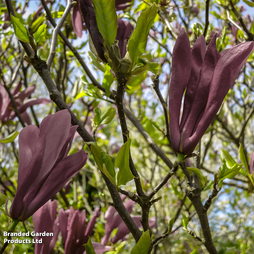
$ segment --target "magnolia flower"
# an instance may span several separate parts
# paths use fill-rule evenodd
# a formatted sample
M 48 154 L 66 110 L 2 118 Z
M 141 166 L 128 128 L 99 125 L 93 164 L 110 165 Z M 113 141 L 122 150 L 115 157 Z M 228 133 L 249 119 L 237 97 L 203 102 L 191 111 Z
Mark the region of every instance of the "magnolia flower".
M 72 206 L 69 210 L 65 211 L 62 208 L 59 212 L 58 219 L 59 228 L 61 232 L 65 246 L 65 254 L 70 254 L 74 253 L 77 254 L 81 254 L 85 253 L 85 248 L 84 244 L 86 244 L 90 236 L 92 235 L 96 221 L 96 219 L 100 214 L 99 207 L 94 210 L 93 216 L 86 227 L 86 212 L 85 210 L 81 212 L 77 210 L 74 210 Z M 92 243 L 96 254 L 101 254 L 105 252 L 111 248 L 107 247 L 99 243 Z
M 50 103 L 52 101 L 51 100 L 44 98 L 32 99 L 28 99 L 24 104 L 24 100 L 30 96 L 34 91 L 35 89 L 35 85 L 30 86 L 24 90 L 20 92 L 21 86 L 22 88 L 22 84 L 23 83 L 19 82 L 12 92 L 13 97 L 17 106 L 17 108 L 22 118 L 27 124 L 31 124 L 30 116 L 26 113 L 26 109 L 31 106 L 34 105 Z M 11 101 L 7 92 L 2 84 L 0 84 L 0 121 L 5 122 L 9 120 L 13 120 L 16 116 Z
M 112 232 L 115 228 L 119 228 L 115 236 L 112 240 L 112 243 L 116 243 L 119 240 L 124 240 L 125 238 L 130 232 L 128 228 L 114 207 L 110 206 L 112 207 L 109 207 L 105 214 L 106 223 L 105 228 L 105 234 L 101 241 L 102 245 L 107 243 Z M 128 200 L 128 201 L 124 203 L 124 205 L 127 211 L 131 214 L 134 206 L 136 204 L 133 200 Z M 138 227 L 142 228 L 141 220 L 142 216 L 132 216 L 133 221 L 134 220 Z M 149 224 L 150 228 L 155 226 L 155 219 L 149 219 Z M 124 198 L 121 199 L 124 200 Z
M 169 105 L 170 127 L 172 147 L 175 152 L 180 152 L 184 154 L 191 154 L 214 118 L 222 103 L 228 91 L 233 85 L 235 80 L 238 76 L 241 69 L 254 48 L 254 42 L 247 42 L 236 45 L 219 53 L 216 48 L 216 35 L 214 35 L 206 50 L 206 43 L 203 35 L 199 36 L 191 50 L 188 36 L 183 28 L 177 40 L 173 51 L 172 62 L 172 74 L 169 93 Z M 180 120 L 180 112 L 183 95 L 185 91 L 183 112 Z
M 86 1 L 81 0 L 77 0 L 77 4 L 72 8 L 72 16 L 71 14 L 73 28 L 77 36 L 80 38 L 82 37 L 82 33 L 83 25 L 82 19 L 80 11 L 80 3 L 81 2 L 83 1 L 85 3 L 81 3 L 87 6 L 92 6 L 92 0 L 84 0 Z M 116 0 L 115 3 L 115 7 L 117 11 L 126 9 L 126 8 L 130 6 L 130 4 L 129 3 L 133 0 Z M 89 27 L 90 21 L 89 23 L 89 18 L 84 17 L 85 22 Z M 86 7 L 88 8 L 90 7 Z M 89 14 L 88 15 L 89 17 Z
M 250 173 L 251 175 L 254 171 L 254 151 L 251 155 L 250 166 Z
M 123 19 L 117 19 L 118 31 L 117 29 L 116 41 L 117 39 L 119 43 L 118 44 L 120 50 L 121 56 L 122 59 L 125 56 L 126 52 L 126 48 L 128 39 L 130 38 L 131 34 L 134 29 L 130 22 L 122 20 Z
M 102 36 L 99 31 L 99 29 L 97 25 L 96 17 L 94 8 L 90 2 L 89 0 L 80 0 L 80 9 L 83 17 L 91 38 L 93 45 L 92 47 L 91 43 L 89 48 L 94 47 L 99 57 L 103 62 L 107 62 L 107 61 L 104 55 L 104 41 Z M 133 27 L 129 22 L 118 19 L 117 24 L 118 22 L 118 28 L 116 38 L 116 40 L 119 40 L 119 47 L 121 55 L 122 59 L 123 58 L 126 52 L 126 40 L 128 40 L 134 28 Z M 125 2 L 130 2 L 128 1 L 118 1 L 122 3 Z
M 87 159 L 86 153 L 82 150 L 74 154 L 68 155 L 74 135 L 78 126 L 71 126 L 71 116 L 67 110 L 63 110 L 48 116 L 41 121 L 40 129 L 32 125 L 26 127 L 20 132 L 19 139 L 19 153 L 18 184 L 17 191 L 10 210 L 10 215 L 13 219 L 17 219 L 23 221 L 27 219 L 32 215 L 44 204 L 63 188 L 64 185 L 75 175 L 76 175 L 85 164 Z
M 54 247 L 56 243 L 58 236 L 59 232 L 59 228 L 56 222 L 56 216 L 57 202 L 55 199 L 52 203 L 50 199 L 47 203 L 46 203 L 34 213 L 33 218 L 34 228 L 35 232 L 42 232 L 53 233 L 53 236 L 48 236 L 42 237 L 42 243 L 39 243 L 35 244 L 35 254 L 41 254 L 45 253 L 50 254 Z M 39 239 L 39 236 L 34 238 Z

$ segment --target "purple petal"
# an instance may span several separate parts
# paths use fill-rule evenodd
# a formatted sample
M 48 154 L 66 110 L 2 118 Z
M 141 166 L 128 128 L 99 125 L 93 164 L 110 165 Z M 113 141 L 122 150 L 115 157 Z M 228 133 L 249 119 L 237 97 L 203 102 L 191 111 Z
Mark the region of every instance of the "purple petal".
M 252 174 L 254 170 L 254 151 L 251 155 L 250 166 L 250 174 Z
M 51 253 L 51 252 L 55 245 L 58 236 L 58 232 L 54 231 L 54 224 L 56 217 L 57 201 L 55 200 L 52 202 L 49 200 L 46 204 L 39 209 L 33 216 L 33 222 L 34 224 L 35 232 L 42 232 L 46 231 L 47 232 L 52 233 L 55 235 L 52 237 L 43 237 L 43 244 L 35 244 L 35 254 L 43 253 L 41 250 L 43 245 L 44 247 L 43 249 L 44 253 Z M 53 239 L 53 243 L 51 243 L 52 241 Z
M 121 19 L 117 19 L 118 30 L 117 31 L 116 40 L 120 41 L 118 43 L 118 44 L 121 54 L 122 59 L 125 56 L 126 52 L 126 48 L 127 42 L 130 37 L 131 34 L 134 29 L 134 28 L 130 23 L 130 22 L 125 21 Z
M 169 105 L 170 127 L 171 135 L 172 147 L 175 151 L 179 151 L 180 139 L 179 118 L 182 99 L 183 94 L 188 84 L 191 72 L 191 52 L 189 40 L 187 35 L 184 29 L 182 29 L 178 37 L 174 47 L 172 59 L 172 74 L 169 92 Z
M 23 200 L 29 204 L 22 220 L 29 218 L 35 211 L 62 189 L 66 182 L 70 180 L 74 176 L 78 173 L 85 164 L 87 159 L 87 154 L 82 150 L 78 152 L 67 157 L 59 163 L 53 171 L 49 175 L 46 180 L 40 188 L 39 191 L 35 192 L 36 195 L 31 202 L 30 194 L 33 197 L 34 189 L 38 190 L 37 186 L 32 187 L 25 199 Z
M 254 42 L 245 42 L 233 47 L 225 53 L 220 54 L 223 55 L 218 62 L 214 71 L 213 78 L 211 82 L 208 100 L 203 116 L 198 125 L 195 131 L 192 136 L 185 140 L 184 153 L 188 154 L 193 151 L 196 146 L 208 127 L 215 116 L 221 105 L 228 91 L 233 85 L 235 80 L 238 76 L 241 69 L 245 63 L 248 57 L 252 52 L 254 48 Z
M 196 91 L 194 97 L 192 100 L 193 102 L 186 121 L 185 125 L 182 130 L 185 134 L 184 139 L 186 139 L 191 136 L 193 132 L 194 132 L 199 120 L 202 116 L 205 109 L 208 98 L 210 86 L 214 73 L 215 67 L 220 58 L 220 55 L 216 48 L 216 35 L 214 35 L 208 47 L 203 63 L 201 71 L 199 80 L 194 83 L 196 87 Z M 183 145 L 183 149 L 185 149 L 185 142 Z
M 183 114 L 181 119 L 180 130 L 182 130 L 185 123 L 190 112 L 193 101 L 197 88 L 198 80 L 199 82 L 200 73 L 205 55 L 206 49 L 206 43 L 203 35 L 199 36 L 194 45 L 191 51 L 192 62 L 192 66 L 190 79 L 188 84 L 187 89 L 184 100 L 184 107 Z
M 93 213 L 93 217 L 90 220 L 87 226 L 85 233 L 85 242 L 87 242 L 90 236 L 91 236 L 95 226 L 96 220 L 100 215 L 100 208 L 98 207 L 96 207 Z
M 82 36 L 82 32 L 83 24 L 81 15 L 79 7 L 79 0 L 77 0 L 77 1 L 76 5 L 72 8 L 72 13 L 71 17 L 72 19 L 72 23 L 74 31 L 79 38 L 83 37 Z
M 62 209 L 61 208 L 58 215 L 58 219 L 59 227 L 63 240 L 63 242 L 66 242 L 67 234 L 68 218 L 66 212 Z

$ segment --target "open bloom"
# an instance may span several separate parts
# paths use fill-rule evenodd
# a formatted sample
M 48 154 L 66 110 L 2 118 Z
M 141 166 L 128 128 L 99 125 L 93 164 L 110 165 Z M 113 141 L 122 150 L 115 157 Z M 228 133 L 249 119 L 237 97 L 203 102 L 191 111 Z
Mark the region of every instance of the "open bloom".
M 28 124 L 32 124 L 29 116 L 26 112 L 26 109 L 31 106 L 34 105 L 49 103 L 52 101 L 46 98 L 28 99 L 24 104 L 24 100 L 30 96 L 34 91 L 35 89 L 35 85 L 30 86 L 24 90 L 20 92 L 22 85 L 20 81 L 17 86 L 13 89 L 12 94 L 16 104 L 18 110 L 21 115 L 22 119 Z M 8 94 L 3 85 L 1 83 L 0 85 L 0 121 L 5 122 L 9 120 L 13 120 L 16 116 L 14 109 Z
M 34 228 L 35 232 L 42 232 L 53 233 L 53 236 L 48 236 L 42 237 L 42 242 L 43 243 L 39 243 L 35 244 L 35 254 L 41 254 L 45 253 L 50 254 L 54 247 L 58 238 L 59 230 L 59 228 L 56 222 L 56 216 L 57 202 L 55 199 L 52 203 L 50 199 L 49 201 L 40 208 L 34 213 L 33 218 Z M 40 239 L 41 237 L 35 237 L 35 239 Z
M 50 199 L 75 175 L 76 175 L 85 164 L 87 159 L 86 153 L 82 150 L 74 154 L 67 156 L 70 149 L 73 138 L 77 128 L 77 126 L 71 126 L 71 118 L 69 113 L 67 110 L 63 110 L 48 116 L 41 121 L 40 129 L 33 125 L 27 126 L 20 132 L 19 139 L 19 153 L 18 184 L 17 191 L 10 210 L 10 214 L 13 219 L 17 219 L 23 221 L 27 219 L 32 215 L 44 204 Z
M 84 209 L 81 213 L 79 210 L 74 210 L 72 206 L 69 210 L 65 211 L 62 208 L 59 212 L 58 219 L 59 228 L 61 232 L 65 246 L 65 254 L 71 254 L 73 253 L 77 254 L 81 254 L 85 253 L 85 248 L 84 244 L 86 244 L 89 238 L 92 234 L 96 223 L 96 219 L 100 214 L 100 209 L 96 208 L 94 211 L 93 216 L 86 227 L 86 212 Z M 92 243 L 96 254 L 101 254 L 105 252 L 111 248 L 107 247 L 99 243 Z
M 169 105 L 170 127 L 172 147 L 175 152 L 180 152 L 184 154 L 191 154 L 209 126 L 220 107 L 228 91 L 233 85 L 235 80 L 238 76 L 241 69 L 254 48 L 254 42 L 247 42 L 236 45 L 219 53 L 216 48 L 216 35 L 214 35 L 206 50 L 206 41 L 202 35 L 198 37 L 192 49 L 191 49 L 188 37 L 184 29 L 182 29 L 177 40 L 173 51 L 172 62 L 172 74 L 169 93 Z M 183 112 L 180 120 L 180 112 L 183 95 L 185 91 Z

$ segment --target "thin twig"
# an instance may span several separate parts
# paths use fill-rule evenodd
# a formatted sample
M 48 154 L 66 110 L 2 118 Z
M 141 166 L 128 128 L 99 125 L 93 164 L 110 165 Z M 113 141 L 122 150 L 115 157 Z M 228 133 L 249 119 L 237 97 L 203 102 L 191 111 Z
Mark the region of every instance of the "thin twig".
M 170 178 L 174 175 L 178 168 L 179 164 L 176 162 L 175 162 L 173 167 L 172 169 L 164 178 L 154 189 L 149 195 L 149 199 L 153 199 L 151 198 L 165 185 Z
M 169 144 L 171 144 L 171 141 L 169 129 L 169 120 L 167 106 L 166 102 L 162 96 L 162 95 L 159 88 L 159 76 L 155 76 L 157 77 L 153 80 L 153 88 L 157 95 L 163 108 L 165 120 L 166 126 L 166 136 L 168 140 Z
M 47 60 L 47 64 L 49 69 L 50 69 L 52 63 L 55 55 L 55 51 L 57 42 L 57 37 L 59 33 L 62 26 L 63 26 L 64 22 L 66 19 L 72 7 L 72 3 L 71 0 L 68 0 L 67 3 L 67 7 L 66 7 L 61 19 L 60 20 L 58 24 L 55 28 L 53 32 L 51 45 L 50 47 L 50 51 L 49 56 Z
M 205 38 L 208 30 L 209 24 L 209 8 L 210 0 L 205 0 L 206 5 L 205 12 L 205 25 L 203 35 Z
M 251 33 L 246 26 L 241 16 L 235 8 L 234 4 L 233 4 L 232 0 L 229 0 L 230 5 L 232 9 L 232 10 L 239 21 L 243 29 L 247 35 L 248 36 L 247 40 L 249 41 L 253 41 L 254 39 L 254 34 Z

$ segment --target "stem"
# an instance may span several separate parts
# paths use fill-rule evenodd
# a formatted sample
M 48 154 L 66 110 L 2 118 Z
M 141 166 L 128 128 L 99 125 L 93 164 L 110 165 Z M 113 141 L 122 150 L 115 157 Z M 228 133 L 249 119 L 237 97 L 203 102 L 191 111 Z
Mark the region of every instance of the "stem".
M 123 98 L 127 81 L 125 74 L 118 73 L 117 75 L 118 87 L 117 92 L 115 96 L 115 99 L 121 126 L 123 139 L 124 143 L 128 141 L 129 136 L 129 132 L 126 121 L 123 104 Z M 130 160 L 129 158 L 130 165 L 130 169 L 135 178 L 134 179 L 136 186 L 137 192 L 140 197 L 145 197 L 146 195 L 143 191 L 139 175 L 136 169 L 134 164 L 130 152 Z
M 13 232 L 15 228 L 19 222 L 19 220 L 14 219 L 12 223 L 8 232 L 9 233 Z M 3 254 L 9 243 L 9 240 L 11 240 L 11 236 L 8 236 L 7 241 L 7 243 L 6 241 L 0 251 L 0 254 Z

